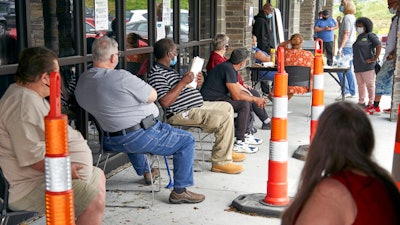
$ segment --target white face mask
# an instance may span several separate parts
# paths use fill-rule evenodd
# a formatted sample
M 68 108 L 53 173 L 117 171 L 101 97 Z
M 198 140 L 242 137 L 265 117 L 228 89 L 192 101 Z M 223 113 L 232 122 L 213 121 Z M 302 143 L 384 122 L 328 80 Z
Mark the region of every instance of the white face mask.
M 356 27 L 356 30 L 358 34 L 360 34 L 364 33 L 364 28 L 362 27 Z
M 390 8 L 389 11 L 391 14 L 396 14 L 397 10 L 396 8 Z

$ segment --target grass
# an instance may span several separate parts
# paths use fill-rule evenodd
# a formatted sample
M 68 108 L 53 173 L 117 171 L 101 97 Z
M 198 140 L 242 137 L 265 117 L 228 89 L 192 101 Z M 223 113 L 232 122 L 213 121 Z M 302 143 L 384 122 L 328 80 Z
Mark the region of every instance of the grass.
M 373 28 L 373 32 L 378 35 L 387 35 L 389 31 L 392 16 L 389 12 L 386 1 L 378 0 L 372 0 L 368 1 L 364 1 L 360 2 L 355 0 L 357 11 L 355 15 L 357 17 L 367 17 L 372 20 L 373 24 L 374 24 Z M 339 4 L 334 4 L 333 10 L 333 14 L 335 19 L 339 16 L 343 17 L 343 13 L 339 12 L 338 7 L 339 9 Z

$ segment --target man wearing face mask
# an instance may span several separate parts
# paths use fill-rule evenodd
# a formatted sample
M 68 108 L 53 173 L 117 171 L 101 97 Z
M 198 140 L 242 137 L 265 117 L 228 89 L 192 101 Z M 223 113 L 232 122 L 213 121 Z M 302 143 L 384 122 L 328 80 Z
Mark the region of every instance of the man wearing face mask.
M 337 23 L 333 18 L 329 16 L 329 11 L 327 10 L 323 10 L 322 13 L 322 19 L 319 19 L 315 22 L 314 31 L 316 33 L 316 37 L 322 39 L 324 52 L 327 59 L 327 65 L 331 66 L 333 62 L 333 52 L 334 30 L 338 27 Z
M 398 0 L 388 0 L 388 9 L 391 14 L 395 14 L 392 18 L 392 22 L 390 28 L 387 39 L 385 54 L 383 58 L 383 63 L 381 69 L 376 76 L 375 87 L 375 97 L 373 105 L 372 105 L 365 109 L 366 112 L 371 115 L 380 115 L 381 111 L 379 106 L 382 95 L 392 95 L 393 78 L 395 67 L 396 50 L 397 38 L 396 40 L 397 33 L 397 29 L 399 17 L 399 6 L 400 4 Z M 384 113 L 390 113 L 391 109 L 383 109 Z
M 252 33 L 254 35 L 257 37 L 257 46 L 262 50 L 268 53 L 270 53 L 271 48 L 275 48 L 274 37 L 273 35 L 275 31 L 273 29 L 273 24 L 272 26 L 273 20 L 273 16 L 274 10 L 271 4 L 269 3 L 268 3 L 263 6 L 261 11 L 254 17 L 254 23 Z
M 177 61 L 177 48 L 172 39 L 165 38 L 156 42 L 154 46 L 154 54 L 156 61 L 148 76 L 148 82 L 156 89 L 159 103 L 166 111 L 166 117 L 169 124 L 187 126 L 201 127 L 205 131 L 215 133 L 215 141 L 212 150 L 212 158 L 211 156 L 212 166 L 211 171 L 232 174 L 236 174 L 243 171 L 243 166 L 233 163 L 242 161 L 247 157 L 243 154 L 233 152 L 234 130 L 233 111 L 232 107 L 229 103 L 220 101 L 218 102 L 210 102 L 204 101 L 198 89 L 203 85 L 203 77 L 201 72 L 195 75 L 193 72 L 188 72 L 181 76 L 177 71 L 169 66 L 175 65 Z M 196 88 L 188 86 L 194 79 L 198 80 Z

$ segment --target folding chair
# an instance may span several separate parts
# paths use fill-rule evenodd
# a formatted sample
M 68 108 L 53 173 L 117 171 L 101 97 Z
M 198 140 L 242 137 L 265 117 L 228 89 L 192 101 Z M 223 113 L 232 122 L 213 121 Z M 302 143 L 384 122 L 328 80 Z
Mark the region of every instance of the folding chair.
M 311 91 L 310 88 L 310 72 L 311 68 L 310 67 L 300 66 L 285 66 L 285 70 L 288 74 L 288 86 L 303 86 L 308 87 L 309 92 Z
M 303 86 L 308 88 L 308 93 L 312 92 L 311 91 L 311 87 L 310 74 L 311 69 L 310 67 L 300 66 L 285 66 L 285 70 L 288 74 L 288 86 Z M 311 114 L 311 105 L 310 108 L 309 115 L 307 115 L 307 118 L 310 118 Z M 311 99 L 311 94 L 310 97 Z
M 173 127 L 184 130 L 188 131 L 197 135 L 199 141 L 200 149 L 202 153 L 202 167 L 201 171 L 204 171 L 205 169 L 205 150 L 203 147 L 204 142 L 206 138 L 210 136 L 213 133 L 209 133 L 203 132 L 203 131 L 201 127 L 191 126 L 175 125 L 169 124 Z M 160 112 L 159 119 L 162 121 L 167 123 L 166 110 L 167 109 L 163 108 L 157 101 L 156 105 L 158 106 Z M 206 134 L 203 136 L 202 138 L 202 134 Z
M 128 206 L 124 205 L 118 206 L 113 205 L 113 207 L 119 207 L 140 208 L 149 208 L 153 206 L 155 197 L 155 192 L 159 192 L 161 189 L 161 176 L 159 176 L 158 180 L 158 184 L 157 188 L 155 187 L 154 182 L 152 178 L 152 171 L 151 169 L 156 162 L 157 165 L 160 169 L 160 165 L 159 161 L 158 156 L 150 154 L 147 154 L 146 161 L 147 159 L 148 168 L 149 174 L 150 172 L 151 185 L 152 201 L 150 206 L 144 205 L 146 206 Z M 107 149 L 105 149 L 103 145 L 104 141 L 104 133 L 105 133 L 101 126 L 96 119 L 92 116 L 93 120 L 98 132 L 99 144 L 99 155 L 95 166 L 99 166 L 102 156 L 105 155 L 104 165 L 103 167 L 103 171 L 105 171 L 109 157 L 110 155 L 115 154 L 121 153 L 122 152 L 118 152 Z M 122 190 L 117 190 L 120 191 Z
M 39 216 L 39 212 L 27 211 L 24 210 L 20 211 L 13 211 L 9 209 L 8 208 L 9 188 L 9 184 L 4 175 L 1 169 L 0 170 L 0 196 L 2 201 L 0 202 L 1 212 L 1 218 L 0 225 L 12 225 L 19 224 L 23 222 L 33 218 Z

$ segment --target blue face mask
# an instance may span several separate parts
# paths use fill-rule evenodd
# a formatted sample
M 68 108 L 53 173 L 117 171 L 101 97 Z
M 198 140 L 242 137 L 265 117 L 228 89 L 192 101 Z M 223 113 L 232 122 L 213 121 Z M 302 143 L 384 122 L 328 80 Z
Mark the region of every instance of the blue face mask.
M 343 5 L 340 5 L 339 7 L 339 11 L 342 12 L 344 11 L 344 9 Z
M 176 65 L 177 61 L 177 56 L 175 55 L 173 60 L 171 61 L 170 62 L 170 66 L 172 66 Z
M 266 15 L 266 18 L 268 19 L 272 18 L 273 14 L 270 14 Z

